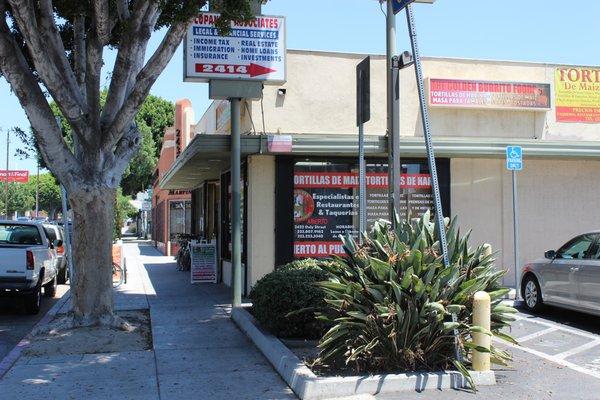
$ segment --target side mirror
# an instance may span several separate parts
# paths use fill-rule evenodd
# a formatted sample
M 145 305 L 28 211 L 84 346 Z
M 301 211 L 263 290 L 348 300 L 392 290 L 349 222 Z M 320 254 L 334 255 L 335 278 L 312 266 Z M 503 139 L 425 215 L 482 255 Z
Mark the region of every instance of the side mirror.
M 61 247 L 63 245 L 63 241 L 58 239 L 53 241 L 53 247 Z
M 556 256 L 556 251 L 554 250 L 549 250 L 545 252 L 544 255 L 546 259 L 554 259 Z

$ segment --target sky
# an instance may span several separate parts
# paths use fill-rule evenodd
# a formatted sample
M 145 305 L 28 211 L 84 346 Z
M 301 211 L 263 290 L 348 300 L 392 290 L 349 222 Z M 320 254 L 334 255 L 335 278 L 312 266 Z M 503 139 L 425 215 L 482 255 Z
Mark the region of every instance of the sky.
M 434 4 L 415 4 L 414 11 L 421 55 L 484 59 L 526 61 L 600 66 L 600 47 L 596 41 L 600 36 L 600 0 L 572 0 L 567 2 L 555 0 L 437 0 Z M 377 0 L 271 0 L 263 9 L 263 14 L 285 16 L 287 24 L 287 46 L 291 49 L 322 50 L 371 54 L 383 54 L 385 50 L 385 18 Z M 152 90 L 152 94 L 174 101 L 184 98 L 191 99 L 198 120 L 210 103 L 207 83 L 183 83 L 183 55 L 180 47 Z M 0 170 L 6 166 L 6 129 L 16 126 L 28 130 L 30 124 L 5 79 L 0 78 Z M 400 13 L 397 19 L 397 52 L 410 49 L 406 26 L 405 13 Z M 12 139 L 9 161 L 9 169 L 35 169 L 34 162 L 15 157 L 15 139 Z M 107 77 L 114 63 L 115 53 L 107 51 L 104 58 L 103 81 L 108 86 Z M 149 51 L 154 50 L 165 32 L 157 31 L 151 40 Z

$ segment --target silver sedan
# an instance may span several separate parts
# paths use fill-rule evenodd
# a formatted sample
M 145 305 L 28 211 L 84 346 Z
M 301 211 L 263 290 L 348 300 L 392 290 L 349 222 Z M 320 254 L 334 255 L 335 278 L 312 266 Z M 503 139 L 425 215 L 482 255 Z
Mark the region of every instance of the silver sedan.
M 600 315 L 600 230 L 580 235 L 570 240 L 558 250 L 550 250 L 545 253 L 545 258 L 527 264 L 523 267 L 521 283 L 521 292 L 526 308 L 533 311 L 538 311 L 544 303 L 588 313 Z

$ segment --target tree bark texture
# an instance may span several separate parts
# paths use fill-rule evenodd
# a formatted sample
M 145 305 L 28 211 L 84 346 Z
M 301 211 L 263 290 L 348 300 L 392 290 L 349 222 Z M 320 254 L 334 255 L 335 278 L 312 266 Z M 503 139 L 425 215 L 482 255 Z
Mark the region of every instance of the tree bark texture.
M 114 302 L 112 283 L 112 243 L 116 189 L 101 185 L 96 186 L 88 185 L 82 185 L 82 187 L 68 194 L 73 212 L 73 258 L 75 267 L 76 265 L 72 297 L 73 314 L 76 322 L 82 325 L 96 324 L 101 323 L 103 319 L 112 315 Z

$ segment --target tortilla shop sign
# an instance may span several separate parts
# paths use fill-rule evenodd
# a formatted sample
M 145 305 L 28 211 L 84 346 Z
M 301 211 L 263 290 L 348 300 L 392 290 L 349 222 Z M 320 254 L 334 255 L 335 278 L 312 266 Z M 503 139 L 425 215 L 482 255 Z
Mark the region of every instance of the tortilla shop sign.
M 501 109 L 545 111 L 551 109 L 550 98 L 550 84 L 540 83 L 510 82 L 440 79 L 430 78 L 428 81 L 429 101 L 430 106 L 435 107 L 460 108 Z
M 29 179 L 29 171 L 25 170 L 8 170 L 8 182 L 17 183 L 28 183 Z M 7 170 L 0 170 L 0 182 L 6 182 L 7 178 Z

